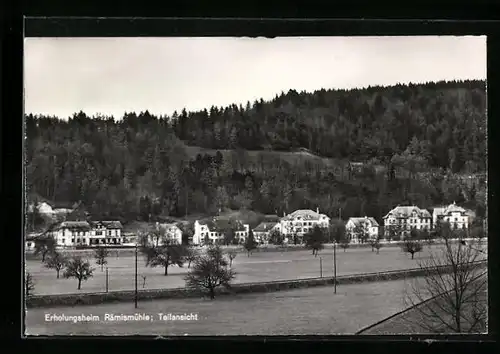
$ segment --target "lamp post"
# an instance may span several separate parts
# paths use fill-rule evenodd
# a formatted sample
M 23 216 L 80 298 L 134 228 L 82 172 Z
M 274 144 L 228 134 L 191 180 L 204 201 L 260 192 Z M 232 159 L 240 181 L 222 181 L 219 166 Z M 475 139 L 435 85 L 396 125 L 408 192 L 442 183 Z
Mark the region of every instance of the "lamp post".
M 138 294 L 137 283 L 137 272 L 138 274 L 137 267 L 137 241 L 136 239 L 135 250 L 135 297 L 134 295 L 135 308 L 137 309 Z

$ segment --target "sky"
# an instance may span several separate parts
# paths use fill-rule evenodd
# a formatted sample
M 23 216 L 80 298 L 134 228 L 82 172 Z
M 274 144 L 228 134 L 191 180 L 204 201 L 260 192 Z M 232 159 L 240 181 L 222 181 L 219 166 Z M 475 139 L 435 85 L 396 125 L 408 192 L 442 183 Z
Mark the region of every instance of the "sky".
M 184 108 L 191 110 L 251 102 L 257 99 L 271 99 L 282 91 L 286 92 L 291 89 L 310 92 L 321 89 L 345 89 L 378 85 L 385 86 L 400 83 L 469 79 L 486 79 L 486 36 L 430 36 L 426 37 L 283 37 L 271 39 L 226 37 L 208 38 L 26 38 L 24 50 L 25 113 L 54 115 L 64 119 L 81 110 L 88 115 L 101 114 L 121 119 L 125 112 L 148 110 L 152 114 L 169 115 Z

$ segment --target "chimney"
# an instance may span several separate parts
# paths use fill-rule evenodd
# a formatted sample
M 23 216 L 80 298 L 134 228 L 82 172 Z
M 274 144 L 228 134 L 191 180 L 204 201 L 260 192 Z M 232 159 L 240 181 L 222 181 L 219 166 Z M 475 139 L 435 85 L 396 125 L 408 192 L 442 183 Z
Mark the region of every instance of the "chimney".
M 319 208 L 318 206 L 316 211 L 319 215 Z
M 283 217 L 287 216 L 285 215 L 285 211 L 283 211 Z

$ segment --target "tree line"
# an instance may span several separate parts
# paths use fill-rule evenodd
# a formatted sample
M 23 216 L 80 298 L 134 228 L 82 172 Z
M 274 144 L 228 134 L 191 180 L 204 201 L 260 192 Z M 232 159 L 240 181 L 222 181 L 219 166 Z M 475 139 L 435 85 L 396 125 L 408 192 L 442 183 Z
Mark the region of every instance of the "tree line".
M 30 202 L 45 200 L 58 204 L 70 204 L 81 201 L 90 213 L 99 217 L 152 221 L 162 216 L 181 217 L 194 214 L 213 214 L 226 209 L 249 209 L 265 214 L 280 214 L 301 208 L 319 209 L 331 216 L 339 216 L 341 208 L 343 217 L 370 215 L 381 221 L 382 216 L 396 204 L 414 204 L 424 208 L 455 201 L 477 210 L 480 217 L 484 214 L 486 181 L 478 176 L 485 172 L 486 154 L 486 106 L 485 81 L 456 81 L 350 90 L 322 90 L 312 93 L 288 91 L 267 102 L 262 100 L 242 106 L 214 107 L 204 111 L 175 113 L 171 116 L 155 116 L 147 112 L 127 113 L 122 117 L 87 116 L 82 111 L 65 120 L 55 117 L 27 115 L 25 120 L 26 142 L 26 188 Z M 347 161 L 362 161 L 365 167 L 361 173 L 346 179 L 333 171 Z M 301 154 L 298 149 L 309 152 L 298 161 L 287 160 L 283 152 Z M 29 228 L 42 222 L 39 217 L 31 214 Z M 384 166 L 384 173 L 376 173 L 376 166 Z M 404 175 L 395 174 L 396 169 L 407 171 Z M 195 145 L 199 154 L 192 152 Z

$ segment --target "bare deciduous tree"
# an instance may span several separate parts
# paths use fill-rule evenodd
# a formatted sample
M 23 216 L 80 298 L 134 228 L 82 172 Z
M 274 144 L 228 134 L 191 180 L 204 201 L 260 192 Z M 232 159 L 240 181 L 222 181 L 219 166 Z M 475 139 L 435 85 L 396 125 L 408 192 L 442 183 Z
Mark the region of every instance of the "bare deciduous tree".
M 414 254 L 419 252 L 422 251 L 422 244 L 418 240 L 410 239 L 406 239 L 402 245 L 401 250 L 405 253 L 409 253 L 411 254 L 411 258 L 414 259 Z
M 230 262 L 229 263 L 230 268 L 232 265 L 233 260 L 236 258 L 237 254 L 238 253 L 234 250 L 231 250 L 227 252 L 228 257 Z
M 54 238 L 49 236 L 50 237 L 40 237 L 35 240 L 35 244 L 34 255 L 36 256 L 40 254 L 42 255 L 42 263 L 46 262 L 45 261 L 45 257 L 49 254 L 55 251 L 56 243 Z
M 155 241 L 152 245 L 149 241 L 149 235 L 146 231 L 139 234 L 140 240 L 140 249 L 146 260 L 146 266 L 153 267 L 158 267 L 156 266 L 164 267 L 164 276 L 168 275 L 168 267 L 172 265 L 183 266 L 186 253 L 185 247 L 175 243 L 171 243 L 171 241 L 165 237 L 161 238 L 156 243 L 156 235 L 155 237 Z M 161 228 L 159 232 L 164 232 Z
M 57 275 L 57 279 L 59 279 L 60 270 L 64 268 L 68 259 L 65 256 L 58 252 L 54 251 L 55 252 L 51 253 L 48 259 L 46 259 L 45 266 L 47 268 L 56 270 Z
M 26 271 L 25 280 L 25 292 L 26 296 L 32 296 L 35 288 L 35 284 L 32 276 L 31 273 L 27 272 Z
M 481 255 L 484 251 L 480 249 L 481 245 L 469 245 L 464 243 L 452 243 L 446 236 L 443 247 L 435 248 L 428 258 L 419 260 L 419 266 L 425 273 L 422 278 L 418 278 L 411 283 L 409 289 L 405 295 L 405 303 L 409 306 L 413 306 L 418 315 L 418 320 L 413 321 L 424 330 L 433 333 L 477 333 L 486 331 L 487 311 L 486 298 L 487 284 L 486 271 L 476 262 L 482 259 Z M 428 298 L 434 299 L 424 302 Z
M 74 278 L 78 280 L 78 290 L 82 289 L 81 288 L 81 284 L 82 280 L 87 280 L 93 276 L 94 267 L 93 269 L 90 265 L 90 262 L 79 257 L 75 257 L 71 259 L 66 263 L 66 268 L 64 272 L 64 278 Z
M 108 257 L 109 253 L 107 249 L 103 247 L 98 247 L 95 251 L 94 256 L 96 260 L 96 264 L 100 266 L 101 267 L 101 271 L 103 271 L 103 267 L 108 263 L 106 258 Z
M 192 262 L 194 262 L 198 256 L 198 254 L 197 250 L 191 247 L 190 247 L 186 249 L 186 252 L 185 259 L 188 263 L 188 268 L 190 268 Z
M 215 289 L 221 286 L 228 288 L 230 288 L 230 284 L 236 273 L 228 266 L 228 263 L 220 246 L 216 245 L 217 246 L 210 246 L 205 254 L 201 255 L 195 260 L 193 268 L 191 270 L 185 278 L 186 283 L 186 287 L 200 290 L 207 291 L 211 299 L 215 299 Z

